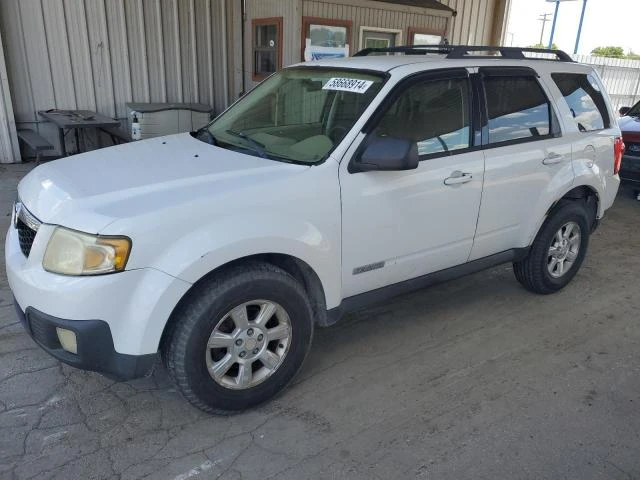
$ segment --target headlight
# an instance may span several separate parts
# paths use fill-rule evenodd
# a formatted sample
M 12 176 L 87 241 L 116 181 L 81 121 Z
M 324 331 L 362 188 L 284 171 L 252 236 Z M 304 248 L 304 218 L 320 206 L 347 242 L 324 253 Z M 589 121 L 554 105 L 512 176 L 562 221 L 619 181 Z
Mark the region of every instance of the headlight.
M 48 243 L 43 261 L 43 268 L 49 272 L 70 275 L 94 275 L 122 271 L 125 267 L 131 248 L 131 240 L 127 237 L 103 236 L 92 235 L 60 227 L 56 227 Z

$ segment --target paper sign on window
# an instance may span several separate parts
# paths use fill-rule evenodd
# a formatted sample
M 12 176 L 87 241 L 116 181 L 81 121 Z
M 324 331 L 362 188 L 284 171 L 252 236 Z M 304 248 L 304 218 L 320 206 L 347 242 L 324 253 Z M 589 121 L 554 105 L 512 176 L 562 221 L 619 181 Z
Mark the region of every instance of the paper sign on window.
M 374 82 L 369 80 L 365 80 L 350 78 L 343 78 L 335 77 L 328 80 L 326 84 L 323 86 L 323 90 L 345 91 L 349 92 L 362 94 L 365 93 Z

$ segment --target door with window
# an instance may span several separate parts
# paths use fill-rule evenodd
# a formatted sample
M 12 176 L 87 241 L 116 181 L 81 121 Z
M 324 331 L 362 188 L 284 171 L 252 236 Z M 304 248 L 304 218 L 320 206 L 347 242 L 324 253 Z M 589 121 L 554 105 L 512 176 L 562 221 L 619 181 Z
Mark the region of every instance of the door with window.
M 252 80 L 257 81 L 262 81 L 273 73 L 282 68 L 283 44 L 282 40 L 283 30 L 283 21 L 282 17 L 274 17 L 272 18 L 262 18 L 252 20 Z
M 528 68 L 493 67 L 480 69 L 486 105 L 483 133 L 483 138 L 486 168 L 482 200 L 471 260 L 480 258 L 512 249 L 529 246 L 531 227 L 545 211 L 554 191 L 569 187 L 573 181 L 574 176 L 571 164 L 571 144 L 561 137 L 561 133 L 555 109 L 541 85 L 534 70 Z
M 613 163 L 612 158 L 613 142 L 617 132 L 610 130 L 614 124 L 611 119 L 600 83 L 593 74 L 575 73 L 563 73 L 551 73 L 554 85 L 558 87 L 568 106 L 571 119 L 566 134 L 567 138 L 571 140 L 573 149 L 573 163 L 576 174 L 581 174 L 584 170 L 588 171 L 596 165 L 601 169 L 612 175 Z
M 484 158 L 481 150 L 474 148 L 473 95 L 467 70 L 455 70 L 437 74 L 427 74 L 407 80 L 400 84 L 361 136 L 361 143 L 354 142 L 340 166 L 340 178 L 342 197 L 343 260 L 343 297 L 350 296 L 467 262 L 472 247 L 483 183 Z M 416 170 L 401 171 L 348 173 L 348 164 L 367 143 L 377 137 L 392 137 L 409 139 L 416 142 L 420 156 L 419 166 Z

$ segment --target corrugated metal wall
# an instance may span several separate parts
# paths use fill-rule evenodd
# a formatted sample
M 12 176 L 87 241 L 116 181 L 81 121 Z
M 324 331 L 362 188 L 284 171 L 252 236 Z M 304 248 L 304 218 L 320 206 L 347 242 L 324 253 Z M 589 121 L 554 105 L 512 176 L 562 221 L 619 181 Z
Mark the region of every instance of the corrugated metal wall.
M 371 1 L 358 0 L 339 4 L 332 1 L 310 0 L 304 0 L 304 16 L 350 20 L 353 21 L 353 44 L 351 48 L 352 54 L 362 48 L 359 41 L 360 30 L 362 26 L 402 30 L 402 45 L 407 43 L 408 28 L 427 28 L 446 33 L 449 13 L 421 8 Z M 298 58 L 301 51 L 298 47 Z
M 197 102 L 207 104 L 219 112 L 225 105 L 223 57 L 221 33 L 223 29 L 222 1 L 230 5 L 233 0 L 1 0 L 0 5 L 0 26 L 4 40 L 8 74 L 16 120 L 20 123 L 38 122 L 37 111 L 45 109 L 91 109 L 115 118 L 126 118 L 125 102 Z M 228 17 L 233 16 L 229 8 Z
M 450 7 L 457 11 L 457 16 L 454 17 L 449 38 L 450 43 L 467 45 L 471 44 L 480 45 L 490 45 L 494 43 L 496 38 L 501 36 L 501 32 L 493 32 L 495 15 L 500 15 L 499 2 L 505 3 L 506 0 L 439 0 L 441 3 Z M 497 25 L 502 29 L 502 19 L 498 19 Z
M 0 34 L 0 163 L 11 163 L 19 161 L 20 157 L 12 104 L 4 54 L 4 49 L 2 36 Z

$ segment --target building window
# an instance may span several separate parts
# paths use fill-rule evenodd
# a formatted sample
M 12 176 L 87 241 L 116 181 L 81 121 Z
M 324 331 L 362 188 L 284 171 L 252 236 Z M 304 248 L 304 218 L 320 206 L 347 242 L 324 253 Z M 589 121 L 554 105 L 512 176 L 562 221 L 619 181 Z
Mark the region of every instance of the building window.
M 610 126 L 610 121 L 605 101 L 599 86 L 593 75 L 564 73 L 558 74 L 554 73 L 551 76 L 565 98 L 578 128 L 582 132 L 601 130 Z
M 283 22 L 282 17 L 275 17 L 273 18 L 255 19 L 252 21 L 253 41 L 253 81 L 260 81 L 267 77 L 278 70 L 282 67 L 282 26 Z
M 434 29 L 415 28 L 411 27 L 408 30 L 408 45 L 439 45 L 443 38 L 444 32 Z
M 301 52 L 301 59 L 309 61 L 324 58 L 338 58 L 350 56 L 352 22 L 347 20 L 337 20 L 314 17 L 303 17 Z

